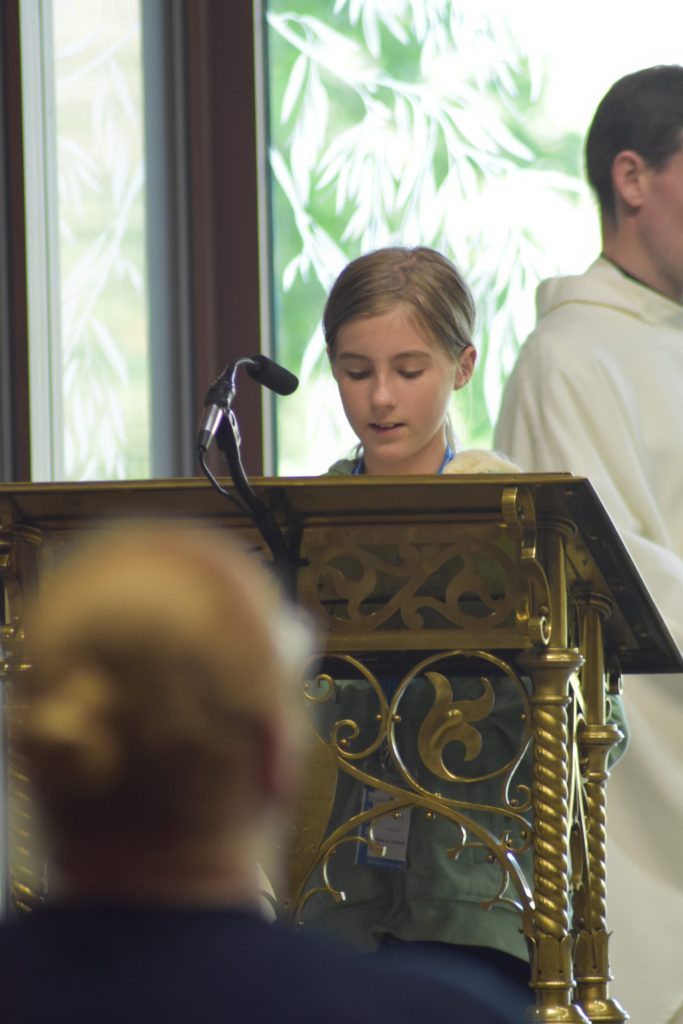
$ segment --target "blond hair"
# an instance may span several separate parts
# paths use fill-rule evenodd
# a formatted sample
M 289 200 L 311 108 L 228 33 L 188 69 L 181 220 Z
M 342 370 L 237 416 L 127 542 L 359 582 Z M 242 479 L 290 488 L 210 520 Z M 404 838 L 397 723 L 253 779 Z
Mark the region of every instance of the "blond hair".
M 311 650 L 302 625 L 258 563 L 217 532 L 152 524 L 105 533 L 65 563 L 46 586 L 26 624 L 26 653 L 32 668 L 16 678 L 16 730 L 35 792 L 49 827 L 59 836 L 69 838 L 105 828 L 132 834 L 155 836 L 209 828 L 230 818 L 232 802 L 253 766 L 248 758 L 252 733 L 267 722 L 290 722 L 294 734 L 299 683 Z
M 339 331 L 346 323 L 361 317 L 381 316 L 399 306 L 406 308 L 417 326 L 424 330 L 432 341 L 443 348 L 452 359 L 457 360 L 472 342 L 475 314 L 474 301 L 467 285 L 454 264 L 441 253 L 426 247 L 386 247 L 363 255 L 349 263 L 336 279 L 330 291 L 323 314 L 323 331 L 330 356 L 334 356 L 335 345 Z

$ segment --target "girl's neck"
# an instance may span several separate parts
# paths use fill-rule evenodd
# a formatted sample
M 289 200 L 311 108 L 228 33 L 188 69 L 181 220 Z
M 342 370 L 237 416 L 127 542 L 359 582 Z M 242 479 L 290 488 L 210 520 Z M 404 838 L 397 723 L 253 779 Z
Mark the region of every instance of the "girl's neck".
M 399 460 L 380 460 L 366 457 L 364 452 L 361 456 L 363 466 L 362 471 L 365 475 L 384 476 L 424 475 L 437 475 L 441 473 L 445 464 L 453 458 L 453 451 L 444 438 L 443 443 L 437 448 L 428 450 L 424 449 L 407 458 Z

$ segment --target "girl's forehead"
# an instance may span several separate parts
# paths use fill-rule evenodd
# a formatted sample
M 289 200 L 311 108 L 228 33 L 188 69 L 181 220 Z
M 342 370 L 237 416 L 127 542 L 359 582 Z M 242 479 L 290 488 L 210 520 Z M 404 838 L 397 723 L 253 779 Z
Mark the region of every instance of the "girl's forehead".
M 435 342 L 430 333 L 418 320 L 413 311 L 402 303 L 383 313 L 353 318 L 345 323 L 338 331 L 335 347 L 335 357 L 343 354 L 374 355 L 396 355 L 406 352 L 423 352 L 431 354 L 442 347 Z

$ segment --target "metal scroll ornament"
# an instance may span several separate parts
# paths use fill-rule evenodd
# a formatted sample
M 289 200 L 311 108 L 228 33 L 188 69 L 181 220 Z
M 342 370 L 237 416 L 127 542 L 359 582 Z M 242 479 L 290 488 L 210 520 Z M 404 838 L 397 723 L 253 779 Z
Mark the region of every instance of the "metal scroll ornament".
M 521 930 L 528 935 L 531 925 L 532 901 L 523 861 L 529 861 L 532 832 L 530 820 L 531 794 L 526 779 L 531 728 L 531 708 L 527 686 L 507 663 L 488 653 L 454 650 L 423 658 L 399 679 L 382 678 L 354 657 L 341 655 L 326 658 L 326 672 L 309 683 L 306 699 L 313 711 L 318 742 L 335 757 L 340 789 L 359 796 L 364 784 L 384 792 L 383 804 L 365 810 L 353 796 L 346 804 L 338 802 L 315 859 L 300 865 L 298 884 L 290 894 L 290 912 L 299 923 L 307 921 L 311 900 L 339 902 L 354 898 L 338 875 L 336 859 L 353 857 L 358 846 L 367 845 L 374 856 L 382 857 L 382 846 L 375 841 L 374 824 L 380 817 L 399 814 L 407 808 L 427 820 L 436 819 L 449 823 L 450 844 L 441 851 L 445 860 L 456 861 L 465 850 L 477 850 L 493 871 L 490 896 L 482 900 L 482 908 L 505 902 L 521 913 Z M 334 799 L 333 779 L 326 774 L 326 792 L 317 794 L 321 810 L 330 808 Z M 494 745 L 504 723 L 508 742 L 503 750 Z M 482 782 L 490 799 L 482 800 Z
M 502 500 L 502 512 L 505 523 L 513 529 L 518 536 L 520 555 L 516 613 L 517 620 L 534 646 L 547 646 L 551 637 L 550 614 L 550 591 L 546 575 L 537 558 L 537 528 L 534 502 L 530 492 L 525 488 L 511 487 L 504 490 Z

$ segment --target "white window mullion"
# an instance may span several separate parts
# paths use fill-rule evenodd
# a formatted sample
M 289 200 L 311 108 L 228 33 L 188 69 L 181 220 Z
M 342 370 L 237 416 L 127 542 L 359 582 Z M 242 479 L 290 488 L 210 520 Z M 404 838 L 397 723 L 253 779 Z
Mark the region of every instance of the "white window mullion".
M 55 83 L 52 35 L 52 0 L 20 0 L 21 29 L 25 205 L 27 265 L 31 453 L 31 475 L 33 480 L 54 480 L 63 478 L 63 428 L 61 369 L 62 361 L 59 259 Z

